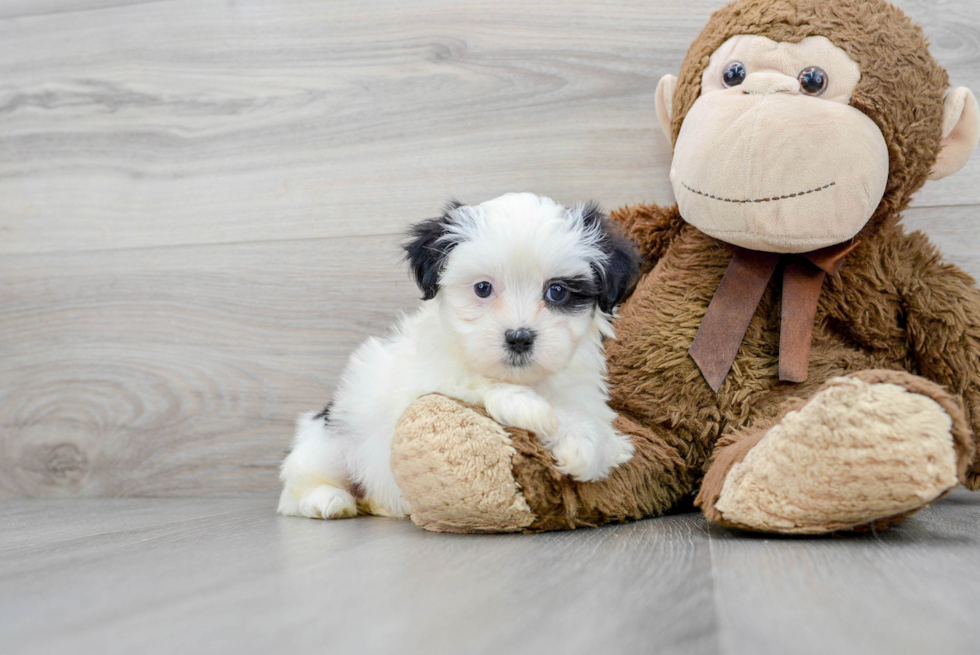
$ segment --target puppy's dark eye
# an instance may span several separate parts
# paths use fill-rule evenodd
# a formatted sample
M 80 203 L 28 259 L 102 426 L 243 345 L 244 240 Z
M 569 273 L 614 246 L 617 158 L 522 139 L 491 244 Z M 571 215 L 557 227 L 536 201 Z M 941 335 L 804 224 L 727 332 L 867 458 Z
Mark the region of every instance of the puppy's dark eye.
M 491 283 L 486 281 L 481 281 L 474 285 L 474 291 L 477 296 L 481 298 L 485 298 L 489 297 L 491 293 L 493 288 Z
M 818 67 L 812 66 L 801 71 L 798 77 L 802 93 L 812 96 L 818 96 L 824 92 L 829 82 L 828 77 L 824 70 Z
M 567 288 L 560 284 L 552 284 L 547 288 L 545 295 L 546 299 L 551 303 L 560 304 L 566 301 L 569 295 Z
M 744 65 L 740 62 L 732 62 L 726 69 L 723 74 L 723 82 L 726 87 L 733 87 L 742 84 L 745 79 L 747 73 Z

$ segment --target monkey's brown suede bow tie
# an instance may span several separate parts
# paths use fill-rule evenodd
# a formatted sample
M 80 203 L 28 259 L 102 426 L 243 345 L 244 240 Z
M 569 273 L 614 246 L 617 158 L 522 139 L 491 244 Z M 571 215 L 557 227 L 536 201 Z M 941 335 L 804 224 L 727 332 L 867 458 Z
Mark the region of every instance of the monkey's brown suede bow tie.
M 717 392 L 730 370 L 752 317 L 781 258 L 784 260 L 779 356 L 779 380 L 801 383 L 807 379 L 813 325 L 822 284 L 827 274 L 837 274 L 845 257 L 860 243 L 852 241 L 797 255 L 787 255 L 737 248 L 722 280 L 708 307 L 689 352 L 712 389 Z

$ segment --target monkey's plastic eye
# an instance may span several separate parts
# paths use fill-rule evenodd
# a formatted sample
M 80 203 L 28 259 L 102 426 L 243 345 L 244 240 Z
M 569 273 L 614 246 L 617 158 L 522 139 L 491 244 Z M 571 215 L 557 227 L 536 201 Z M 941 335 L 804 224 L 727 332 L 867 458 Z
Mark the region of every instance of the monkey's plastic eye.
M 747 73 L 744 65 L 740 62 L 733 62 L 725 69 L 723 76 L 723 82 L 726 87 L 731 87 L 739 85 L 744 81 Z
M 560 284 L 551 284 L 547 290 L 545 296 L 548 301 L 559 305 L 567 300 L 569 294 L 567 288 Z
M 828 77 L 824 70 L 818 67 L 812 66 L 806 68 L 801 71 L 798 77 L 802 93 L 812 96 L 818 96 L 826 90 L 828 83 Z
M 481 298 L 485 298 L 489 297 L 491 293 L 493 288 L 491 283 L 487 281 L 482 281 L 474 284 L 474 291 L 477 296 Z

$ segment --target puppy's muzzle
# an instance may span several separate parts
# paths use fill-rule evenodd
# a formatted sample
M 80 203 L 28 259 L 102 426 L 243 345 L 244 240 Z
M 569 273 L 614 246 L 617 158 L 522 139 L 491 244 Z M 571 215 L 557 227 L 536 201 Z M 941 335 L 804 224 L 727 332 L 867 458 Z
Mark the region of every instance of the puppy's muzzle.
M 530 352 L 533 346 L 535 335 L 534 331 L 528 328 L 520 328 L 516 330 L 509 330 L 505 332 L 505 340 L 508 350 L 512 353 L 518 355 L 524 355 Z

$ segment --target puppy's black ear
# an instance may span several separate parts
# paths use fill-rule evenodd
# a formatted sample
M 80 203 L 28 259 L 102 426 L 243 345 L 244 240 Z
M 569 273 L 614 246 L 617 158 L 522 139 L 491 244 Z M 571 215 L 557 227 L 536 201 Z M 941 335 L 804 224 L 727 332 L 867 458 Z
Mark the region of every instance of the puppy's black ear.
M 447 257 L 457 243 L 443 240 L 452 222 L 451 212 L 464 205 L 454 200 L 449 202 L 440 217 L 419 222 L 409 228 L 408 239 L 403 245 L 413 276 L 423 295 L 422 300 L 428 300 L 434 298 L 439 288 L 439 279 Z
M 597 230 L 600 234 L 598 245 L 606 256 L 605 261 L 594 267 L 598 278 L 599 290 L 598 306 L 603 312 L 610 313 L 625 300 L 635 287 L 640 274 L 640 258 L 633 244 L 619 233 L 615 226 L 601 210 L 597 202 L 591 201 L 583 207 L 583 222 L 587 230 Z

